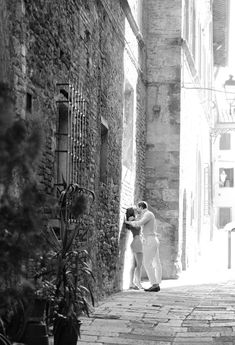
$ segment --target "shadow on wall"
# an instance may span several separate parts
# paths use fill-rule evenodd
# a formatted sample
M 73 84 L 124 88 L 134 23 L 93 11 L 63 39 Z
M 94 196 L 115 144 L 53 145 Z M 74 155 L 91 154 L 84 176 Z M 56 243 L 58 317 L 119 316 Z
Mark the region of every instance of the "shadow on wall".
M 162 269 L 163 279 L 178 279 L 181 272 L 181 264 L 178 260 L 178 232 L 175 226 L 165 219 L 160 215 L 158 210 L 150 205 L 149 206 L 149 210 L 154 213 L 157 220 L 157 232 L 160 243 L 160 257 L 162 265 Z

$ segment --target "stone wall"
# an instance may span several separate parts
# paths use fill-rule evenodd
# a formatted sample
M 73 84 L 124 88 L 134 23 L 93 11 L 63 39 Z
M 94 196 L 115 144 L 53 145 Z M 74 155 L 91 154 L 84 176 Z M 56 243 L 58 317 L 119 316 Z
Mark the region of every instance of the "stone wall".
M 159 221 L 159 225 L 158 230 L 161 243 L 160 253 L 163 266 L 163 278 L 175 278 L 177 274 L 177 269 L 176 265 L 178 246 L 178 223 L 179 201 L 179 177 L 180 113 L 180 80 L 181 58 L 181 1 L 177 0 L 173 1 L 165 2 L 157 0 L 147 0 L 144 6 L 145 14 L 145 31 L 147 55 L 146 67 L 147 103 L 147 125 L 146 168 L 146 186 L 145 199 L 149 204 Z
M 0 3 L 0 9 L 1 7 L 0 16 L 0 81 L 5 83 L 8 82 L 12 87 L 12 83 L 11 64 L 9 63 L 10 51 L 10 43 L 11 45 L 9 34 L 8 12 L 7 11 L 6 1 L 5 0 L 1 0 Z
M 230 4 L 230 0 L 214 0 L 213 3 L 213 39 L 214 61 L 214 65 L 221 66 L 225 67 L 228 63 L 228 49 L 229 35 L 228 26 L 229 20 Z
M 57 83 L 65 83 L 71 80 L 77 81 L 82 85 L 83 91 L 89 105 L 89 121 L 88 134 L 89 142 L 86 183 L 88 188 L 94 190 L 96 197 L 89 214 L 84 218 L 82 223 L 87 232 L 87 246 L 90 251 L 93 261 L 93 270 L 95 277 L 94 293 L 99 298 L 116 290 L 119 286 L 117 282 L 116 266 L 118 261 L 119 207 L 120 197 L 123 106 L 123 44 L 124 16 L 118 1 L 111 5 L 106 1 L 55 1 L 33 0 L 18 1 L 14 0 L 7 3 L 7 11 L 10 24 L 9 35 L 12 39 L 11 60 L 14 72 L 14 87 L 16 95 L 16 105 L 17 115 L 22 117 L 39 119 L 44 131 L 44 147 L 39 167 L 39 178 L 42 188 L 46 194 L 50 195 L 54 192 L 55 170 L 56 127 L 58 119 L 58 110 L 56 101 L 58 97 Z M 101 115 L 108 125 L 108 143 L 106 181 L 100 182 Z
M 145 84 L 139 75 L 137 82 L 137 110 L 136 133 L 136 153 L 137 151 L 136 160 L 136 170 L 135 193 L 135 202 L 144 199 L 145 189 L 145 163 L 146 157 L 145 159 L 146 139 L 146 89 Z M 141 53 L 144 54 L 144 51 Z

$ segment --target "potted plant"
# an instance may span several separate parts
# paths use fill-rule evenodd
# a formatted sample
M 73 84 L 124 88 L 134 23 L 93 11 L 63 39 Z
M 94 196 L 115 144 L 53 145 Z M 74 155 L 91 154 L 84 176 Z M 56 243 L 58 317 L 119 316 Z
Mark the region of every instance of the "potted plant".
M 86 211 L 89 201 L 89 196 L 94 199 L 93 192 L 74 183 L 68 185 L 64 184 L 64 190 L 60 192 L 58 213 L 59 225 L 59 232 L 54 222 L 49 222 L 42 233 L 45 240 L 49 247 L 49 251 L 42 259 L 41 267 L 36 276 L 39 287 L 44 290 L 44 295 L 47 294 L 49 303 L 48 314 L 48 319 L 53 321 L 53 325 L 54 345 L 76 345 L 80 332 L 81 322 L 78 317 L 85 313 L 88 317 L 90 309 L 94 302 L 93 296 L 90 285 L 93 275 L 89 263 L 89 257 L 88 253 L 81 245 L 78 240 L 80 226 L 77 222 L 79 217 Z

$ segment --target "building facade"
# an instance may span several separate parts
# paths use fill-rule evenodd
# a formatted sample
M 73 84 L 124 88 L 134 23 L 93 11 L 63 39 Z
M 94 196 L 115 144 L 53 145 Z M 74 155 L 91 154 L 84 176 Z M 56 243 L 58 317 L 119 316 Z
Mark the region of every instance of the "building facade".
M 213 135 L 218 111 L 216 94 L 214 90 L 216 76 L 219 68 L 226 65 L 228 49 L 228 23 L 229 1 L 196 1 L 192 0 L 174 1 L 168 4 L 158 1 L 148 0 L 145 7 L 147 22 L 145 34 L 147 50 L 146 69 L 147 110 L 146 181 L 145 196 L 153 208 L 159 220 L 159 234 L 161 241 L 161 258 L 163 262 L 163 276 L 176 278 L 181 270 L 185 270 L 193 266 L 207 250 L 213 239 L 214 224 L 213 187 L 214 183 L 213 166 Z
M 125 209 L 141 199 L 146 200 L 158 219 L 158 232 L 161 244 L 160 252 L 163 269 L 163 278 L 177 278 L 182 269 L 187 269 L 197 258 L 211 238 L 211 129 L 214 124 L 213 87 L 213 1 L 177 0 L 169 2 L 158 0 L 102 0 L 58 1 L 0 0 L 1 11 L 0 32 L 1 80 L 10 83 L 16 97 L 16 113 L 18 117 L 40 120 L 44 135 L 44 146 L 38 172 L 38 179 L 45 194 L 51 195 L 66 182 L 76 183 L 93 191 L 96 196 L 89 213 L 82 220 L 83 241 L 92 257 L 96 296 L 101 297 L 129 285 L 132 257 L 129 245 L 131 238 L 123 225 Z
M 213 106 L 213 51 L 213 9 L 211 1 L 185 1 L 184 8 L 182 71 L 181 117 L 182 121 L 181 126 L 181 166 L 180 207 L 181 251 L 181 259 L 182 269 L 186 269 L 196 262 L 198 258 L 206 249 L 211 238 L 211 185 L 212 181 L 211 172 L 211 140 L 210 135 L 214 117 Z
M 215 206 L 216 204 L 215 212 L 216 216 L 215 223 L 216 227 L 221 230 L 229 223 L 235 220 L 234 198 L 235 194 L 234 180 L 235 158 L 234 160 L 235 137 L 233 131 L 227 131 L 220 134 L 217 139 L 215 143 L 215 162 L 214 169 L 215 177 L 214 175 L 215 186 L 214 190 L 215 194 Z

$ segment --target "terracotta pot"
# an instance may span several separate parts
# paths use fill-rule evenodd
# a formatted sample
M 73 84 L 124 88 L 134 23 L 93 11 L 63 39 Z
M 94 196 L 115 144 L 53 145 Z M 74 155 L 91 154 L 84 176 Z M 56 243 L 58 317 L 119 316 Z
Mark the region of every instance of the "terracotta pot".
M 58 316 L 55 321 L 54 324 L 54 345 L 76 345 L 79 337 L 80 331 L 81 322 L 78 322 L 75 327 L 72 321 L 67 319 L 63 317 Z

